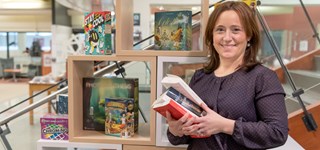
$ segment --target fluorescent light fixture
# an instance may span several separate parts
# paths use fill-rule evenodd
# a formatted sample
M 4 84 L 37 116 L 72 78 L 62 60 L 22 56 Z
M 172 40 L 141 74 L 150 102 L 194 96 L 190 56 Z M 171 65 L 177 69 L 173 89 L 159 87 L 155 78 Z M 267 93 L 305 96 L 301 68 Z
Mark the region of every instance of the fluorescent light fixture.
M 44 3 L 42 2 L 36 1 L 22 2 L 15 1 L 11 2 L 4 2 L 1 4 L 2 8 L 9 9 L 27 9 L 42 8 L 44 7 Z
M 196 11 L 200 9 L 197 7 L 193 7 L 192 8 L 191 7 L 192 11 Z

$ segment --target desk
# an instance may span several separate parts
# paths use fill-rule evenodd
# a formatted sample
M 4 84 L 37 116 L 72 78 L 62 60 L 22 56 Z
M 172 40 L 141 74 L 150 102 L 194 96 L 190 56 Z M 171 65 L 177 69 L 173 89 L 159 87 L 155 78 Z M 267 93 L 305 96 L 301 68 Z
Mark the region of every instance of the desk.
M 21 73 L 21 70 L 19 69 L 4 69 L 4 72 L 8 73 L 12 73 L 14 83 L 15 82 L 17 82 L 16 75 L 16 73 Z
M 37 91 L 41 91 L 50 87 L 56 84 L 54 83 L 29 83 L 29 95 L 32 96 L 33 94 L 33 92 Z M 34 123 L 34 116 L 33 111 L 32 109 L 29 113 L 30 118 L 29 119 L 30 125 L 33 125 Z M 57 91 L 58 86 L 56 86 L 52 88 L 47 91 L 48 95 L 50 95 L 52 91 Z M 51 113 L 51 104 L 52 103 L 48 102 L 48 112 Z M 31 99 L 33 98 L 29 99 L 29 104 L 32 104 L 33 103 L 33 99 Z

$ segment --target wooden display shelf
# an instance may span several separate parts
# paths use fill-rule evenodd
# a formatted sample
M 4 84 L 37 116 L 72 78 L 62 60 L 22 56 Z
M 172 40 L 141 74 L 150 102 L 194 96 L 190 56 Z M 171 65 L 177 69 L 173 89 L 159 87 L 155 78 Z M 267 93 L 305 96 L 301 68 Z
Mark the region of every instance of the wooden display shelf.
M 133 50 L 133 37 L 131 36 L 133 32 L 133 14 L 134 0 L 117 0 L 115 11 L 117 16 L 116 31 L 115 54 L 106 56 L 69 56 L 68 59 L 69 99 L 69 141 L 74 142 L 104 143 L 115 144 L 126 144 L 129 146 L 141 146 L 147 148 L 155 148 L 156 142 L 155 130 L 156 126 L 155 111 L 151 110 L 146 113 L 150 113 L 150 119 L 148 120 L 148 124 L 143 124 L 139 126 L 139 130 L 132 138 L 119 138 L 110 136 L 106 136 L 103 132 L 83 130 L 83 99 L 82 87 L 83 77 L 88 77 L 92 76 L 94 71 L 93 62 L 96 61 L 144 61 L 149 62 L 151 71 L 150 78 L 150 99 L 149 101 L 151 105 L 156 98 L 157 67 L 157 56 L 176 56 L 195 57 L 206 56 L 208 55 L 208 51 L 203 41 L 204 33 L 209 14 L 209 0 L 199 0 L 199 5 L 201 5 L 200 30 L 197 38 L 200 42 L 190 51 L 148 50 Z
M 151 82 L 150 83 L 150 103 L 151 105 L 156 98 L 156 56 L 148 56 L 138 57 L 133 56 L 127 57 L 129 56 L 104 55 L 106 56 L 69 56 L 68 61 L 69 97 L 69 102 L 68 106 L 69 112 L 69 141 L 74 142 L 104 143 L 117 144 L 126 144 L 149 145 L 155 145 L 155 112 L 150 110 L 150 119 L 148 120 L 148 124 L 143 124 L 139 125 L 139 131 L 135 133 L 134 137 L 127 138 L 123 138 L 108 136 L 102 132 L 94 131 L 83 130 L 83 90 L 82 86 L 84 77 L 89 77 L 93 76 L 94 65 L 93 61 L 135 61 L 139 62 L 144 61 L 149 63 L 151 71 L 150 78 Z
M 165 50 L 130 50 L 121 50 L 117 52 L 117 55 L 130 56 L 162 56 L 189 56 L 196 57 L 207 56 L 208 54 L 208 52 L 207 51 L 199 50 L 183 51 Z
M 122 144 L 128 144 L 147 145 L 155 145 L 153 144 L 145 144 L 150 142 L 150 138 L 151 139 L 149 130 L 145 130 L 150 128 L 149 124 L 139 124 L 139 130 L 133 137 L 127 138 L 122 138 L 118 137 L 110 136 L 105 135 L 103 131 L 93 131 L 81 130 L 78 134 L 78 135 L 73 137 L 73 138 L 74 139 L 69 141 L 80 142 L 99 143 L 103 143 Z
M 208 51 L 205 45 L 203 40 L 201 39 L 199 44 L 200 50 L 193 49 L 190 51 L 184 51 L 162 50 L 133 50 L 133 45 L 130 43 L 133 43 L 133 37 L 127 35 L 133 32 L 133 12 L 134 0 L 117 0 L 116 11 L 117 16 L 116 31 L 117 36 L 116 37 L 116 55 L 133 56 L 194 56 L 192 57 L 206 56 L 208 55 Z M 200 38 L 203 39 L 205 30 L 208 19 L 209 13 L 209 0 L 201 0 L 201 3 L 198 5 L 201 5 L 200 25 Z

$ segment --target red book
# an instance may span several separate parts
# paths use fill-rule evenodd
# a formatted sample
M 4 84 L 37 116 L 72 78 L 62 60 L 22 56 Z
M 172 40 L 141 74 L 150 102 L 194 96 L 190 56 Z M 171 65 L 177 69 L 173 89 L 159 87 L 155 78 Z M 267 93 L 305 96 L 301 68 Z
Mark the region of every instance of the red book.
M 173 118 L 177 120 L 179 119 L 187 113 L 190 114 L 188 118 L 195 117 L 199 117 L 204 115 L 205 113 L 202 108 L 191 100 L 187 98 L 172 87 L 170 87 L 153 103 L 152 108 L 163 116 L 166 117 L 166 111 L 170 112 L 170 113 L 172 117 Z M 192 138 L 206 138 L 203 136 L 191 135 Z
M 153 109 L 159 113 L 163 116 L 166 117 L 166 111 L 170 112 L 171 116 L 175 119 L 178 119 L 182 117 L 185 113 L 189 113 L 191 115 L 190 118 L 193 116 L 197 116 L 196 115 L 192 113 L 185 108 L 179 104 L 174 100 L 168 96 L 164 94 L 158 98 L 161 98 L 157 100 L 153 105 Z

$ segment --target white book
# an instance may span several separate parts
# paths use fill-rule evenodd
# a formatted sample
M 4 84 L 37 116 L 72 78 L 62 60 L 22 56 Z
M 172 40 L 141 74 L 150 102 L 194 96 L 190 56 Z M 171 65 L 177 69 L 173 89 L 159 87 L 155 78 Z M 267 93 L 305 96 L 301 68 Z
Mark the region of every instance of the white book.
M 167 90 L 170 86 L 171 87 L 175 89 L 188 98 L 193 101 L 200 106 L 203 102 L 204 103 L 202 99 L 192 90 L 186 82 L 178 76 L 170 74 L 166 74 L 168 75 L 162 79 L 161 83 Z

